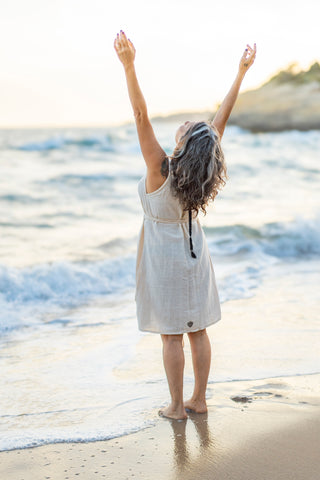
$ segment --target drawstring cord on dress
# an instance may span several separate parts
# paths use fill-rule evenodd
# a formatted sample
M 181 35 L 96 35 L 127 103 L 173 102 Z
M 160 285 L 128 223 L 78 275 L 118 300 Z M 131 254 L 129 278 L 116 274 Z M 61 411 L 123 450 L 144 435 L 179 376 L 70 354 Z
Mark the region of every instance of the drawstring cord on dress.
M 196 255 L 193 250 L 192 235 L 192 213 L 190 208 L 189 210 L 189 240 L 191 256 L 194 258 L 197 258 Z

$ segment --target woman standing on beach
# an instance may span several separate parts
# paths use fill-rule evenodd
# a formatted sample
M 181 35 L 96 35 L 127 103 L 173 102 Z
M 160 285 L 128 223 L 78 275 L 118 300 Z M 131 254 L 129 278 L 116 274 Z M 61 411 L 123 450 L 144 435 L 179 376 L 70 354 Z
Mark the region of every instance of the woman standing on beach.
M 241 58 L 236 79 L 211 123 L 205 122 L 186 122 L 178 128 L 175 136 L 176 144 L 173 154 L 169 157 L 158 143 L 148 116 L 146 103 L 138 83 L 134 67 L 135 47 L 121 30 L 114 42 L 115 51 L 124 67 L 129 95 L 133 110 L 141 149 L 147 168 L 146 175 L 139 181 L 138 190 L 144 213 L 143 223 L 139 235 L 136 268 L 136 295 L 137 317 L 140 330 L 161 334 L 163 345 L 163 360 L 171 396 L 171 404 L 159 413 L 163 416 L 175 419 L 187 419 L 187 410 L 203 413 L 207 411 L 205 396 L 211 361 L 211 347 L 206 328 L 221 319 L 220 305 L 214 271 L 205 236 L 198 218 L 199 209 L 204 212 L 209 201 L 214 199 L 227 178 L 224 158 L 220 143 L 226 124 L 236 100 L 244 75 L 253 63 L 256 55 L 256 44 L 252 49 L 248 44 Z M 193 396 L 187 401 L 183 402 L 183 378 L 184 366 L 183 333 L 188 333 L 191 348 L 195 382 Z

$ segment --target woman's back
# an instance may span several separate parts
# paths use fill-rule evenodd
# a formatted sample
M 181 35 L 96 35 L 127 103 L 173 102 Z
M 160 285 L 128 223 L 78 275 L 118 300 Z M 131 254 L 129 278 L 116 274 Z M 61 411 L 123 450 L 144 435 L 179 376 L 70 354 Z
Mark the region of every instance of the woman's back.
M 147 194 L 146 187 L 146 175 L 139 180 L 138 187 L 138 191 L 139 195 L 145 215 L 169 221 L 182 220 L 188 220 L 187 212 L 183 212 L 183 210 L 178 199 L 172 195 L 170 187 L 171 176 L 169 171 L 168 176 L 160 188 Z
M 216 285 L 214 272 L 205 236 L 196 213 L 193 214 L 192 229 L 192 238 L 196 259 L 190 255 L 189 245 L 188 212 L 184 212 L 178 200 L 172 193 L 170 187 L 171 176 L 170 171 L 168 177 L 159 189 L 150 193 L 146 192 L 146 175 L 141 178 L 138 184 L 138 191 L 144 213 L 144 217 L 139 236 L 136 269 L 136 290 L 137 316 L 140 330 L 166 334 L 175 334 L 196 331 L 204 328 L 218 321 L 221 317 L 219 297 Z

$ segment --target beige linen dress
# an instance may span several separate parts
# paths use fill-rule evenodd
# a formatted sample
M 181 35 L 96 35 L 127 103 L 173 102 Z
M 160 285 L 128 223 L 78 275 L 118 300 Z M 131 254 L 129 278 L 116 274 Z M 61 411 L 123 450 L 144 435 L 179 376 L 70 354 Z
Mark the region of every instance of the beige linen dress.
M 139 330 L 162 334 L 180 334 L 188 332 L 194 332 L 205 328 L 221 319 L 220 301 L 216 284 L 214 271 L 206 239 L 197 215 L 193 211 L 192 228 L 193 248 L 196 258 L 191 257 L 189 246 L 188 213 L 183 211 L 178 199 L 172 195 L 170 188 L 171 174 L 169 169 L 169 174 L 163 185 L 153 193 L 146 193 L 146 173 L 140 180 L 138 184 L 138 191 L 144 213 L 143 223 L 139 232 L 136 265 L 136 285 L 135 296 L 136 308 Z

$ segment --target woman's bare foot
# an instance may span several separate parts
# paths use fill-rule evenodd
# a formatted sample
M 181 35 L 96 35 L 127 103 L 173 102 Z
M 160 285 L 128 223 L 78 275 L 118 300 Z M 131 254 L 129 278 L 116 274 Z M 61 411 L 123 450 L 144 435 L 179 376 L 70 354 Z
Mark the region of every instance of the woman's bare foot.
M 184 402 L 184 408 L 197 413 L 206 413 L 207 411 L 207 405 L 205 400 L 193 400 L 192 398 Z
M 167 417 L 165 418 L 178 419 L 176 420 L 183 419 L 187 419 L 188 417 L 187 413 L 183 405 L 181 406 L 182 407 L 174 408 L 171 403 L 170 405 L 163 409 L 158 412 L 160 416 Z

